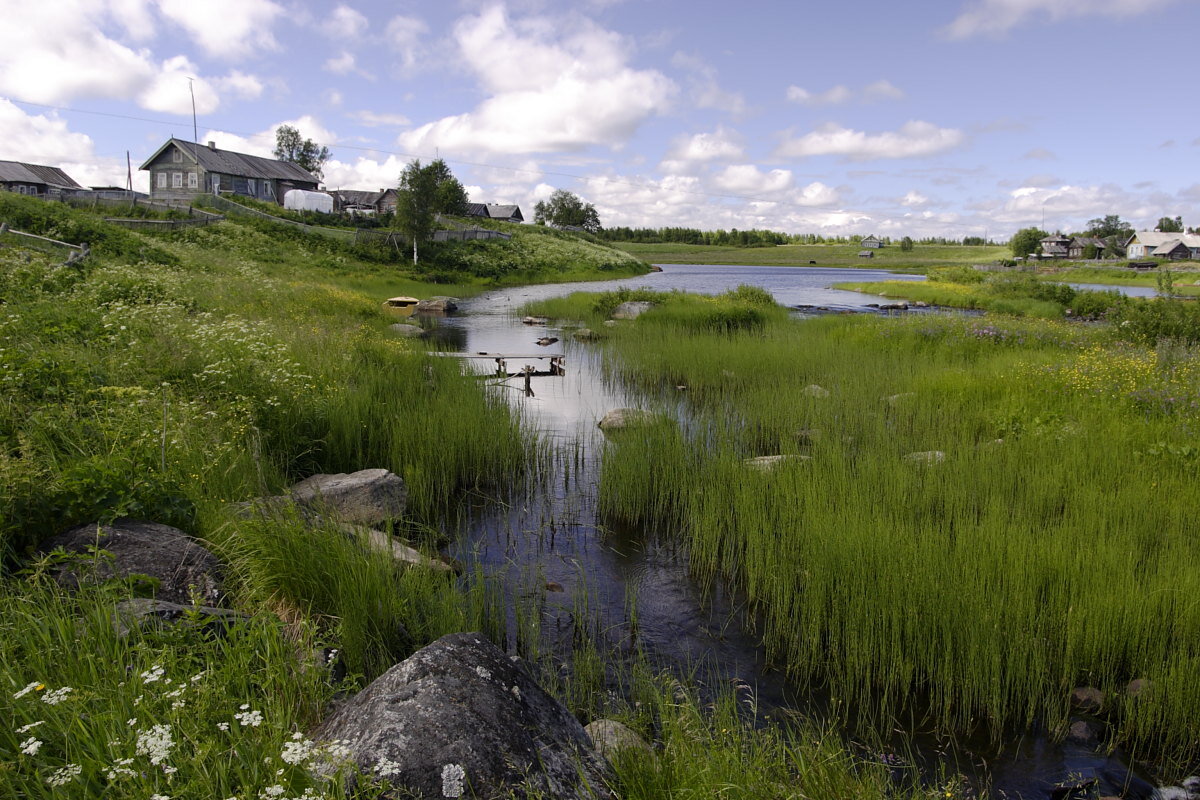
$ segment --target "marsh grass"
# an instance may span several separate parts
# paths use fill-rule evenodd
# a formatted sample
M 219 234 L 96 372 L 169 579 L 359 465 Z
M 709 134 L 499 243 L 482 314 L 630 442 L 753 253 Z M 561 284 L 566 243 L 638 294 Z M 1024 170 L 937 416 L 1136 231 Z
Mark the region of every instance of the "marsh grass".
M 685 424 L 611 442 L 602 466 L 600 507 L 607 516 L 672 532 L 689 546 L 691 568 L 702 582 L 727 580 L 746 592 L 775 663 L 799 679 L 818 681 L 846 705 L 877 709 L 884 720 L 902 711 L 915 696 L 946 730 L 988 730 L 995 735 L 1062 720 L 1071 687 L 1095 684 L 1110 693 L 1117 739 L 1179 764 L 1194 761 L 1200 750 L 1200 699 L 1182 676 L 1200 667 L 1200 606 L 1188 600 L 1200 587 L 1184 566 L 1197 558 L 1191 489 L 1198 472 L 1192 448 L 1200 381 L 1172 378 L 1142 349 L 1140 379 L 1119 368 L 1102 370 L 1115 341 L 1108 329 L 998 318 L 824 319 L 770 324 L 763 332 L 728 336 L 676 328 L 670 337 L 647 319 L 615 330 L 611 338 L 620 376 L 652 396 L 669 397 L 674 385 L 688 386 Z M 806 455 L 765 474 L 745 468 L 744 457 L 771 454 Z M 1185 402 L 1149 407 L 1139 395 L 1163 384 Z M 1128 680 L 1149 677 L 1159 691 L 1128 700 L 1122 692 Z

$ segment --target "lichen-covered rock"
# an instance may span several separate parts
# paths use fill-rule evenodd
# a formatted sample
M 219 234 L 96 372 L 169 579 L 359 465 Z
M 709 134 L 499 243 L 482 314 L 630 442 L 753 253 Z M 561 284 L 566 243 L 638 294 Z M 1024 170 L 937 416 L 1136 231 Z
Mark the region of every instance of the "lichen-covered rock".
M 826 398 L 830 396 L 830 391 L 816 384 L 810 384 L 803 389 L 802 392 L 806 396 L 814 398 Z
M 1100 712 L 1105 702 L 1104 692 L 1094 687 L 1082 687 L 1077 687 L 1072 691 L 1070 699 L 1071 707 L 1086 714 L 1095 714 Z
M 608 719 L 599 719 L 590 723 L 584 729 L 599 754 L 610 760 L 621 750 L 634 749 L 649 753 L 653 752 L 652 747 L 635 731 L 619 721 Z
M 435 296 L 421 301 L 415 305 L 414 313 L 431 313 L 435 314 L 452 313 L 458 310 L 458 307 L 456 298 L 441 296 Z
M 628 428 L 643 427 L 651 425 L 657 421 L 657 417 L 651 412 L 646 410 L 630 408 L 613 409 L 605 414 L 598 424 L 601 429 L 607 432 L 623 430 Z
M 655 306 L 654 302 L 644 301 L 627 301 L 617 306 L 611 314 L 611 318 L 615 320 L 631 320 L 635 319 Z
M 407 499 L 407 488 L 402 478 L 384 469 L 367 469 L 348 474 L 316 474 L 291 487 L 291 496 L 300 504 L 321 511 L 331 512 L 341 520 L 362 525 L 375 525 L 391 521 L 403 515 Z
M 395 334 L 402 337 L 413 338 L 421 337 L 425 334 L 424 330 L 418 326 L 404 323 L 396 323 L 389 326 L 389 329 Z
M 593 330 L 588 328 L 582 328 L 575 331 L 573 334 L 574 339 L 581 341 L 593 341 L 600 338 L 599 334 Z
M 398 791 L 384 796 L 428 798 L 459 797 L 497 798 L 532 794 L 564 800 L 613 797 L 605 787 L 605 768 L 579 722 L 564 706 L 546 693 L 519 664 L 478 633 L 446 635 L 383 674 L 324 721 L 314 735 L 318 740 L 342 742 L 366 778 L 384 774 Z
M 762 472 L 772 472 L 777 468 L 789 463 L 802 463 L 811 460 L 810 456 L 795 454 L 784 454 L 780 455 L 771 455 L 755 457 L 744 459 L 743 463 L 750 468 Z
M 181 530 L 162 524 L 122 518 L 107 524 L 93 523 L 79 526 L 43 541 L 38 548 L 44 553 L 59 548 L 68 553 L 81 556 L 80 560 L 63 564 L 56 569 L 55 578 L 61 585 L 74 589 L 84 582 L 101 582 L 116 578 L 149 577 L 151 585 L 146 587 L 157 599 L 175 603 L 190 604 L 195 601 L 212 605 L 222 598 L 221 564 L 213 554 Z M 107 552 L 109 556 L 86 557 L 92 545 Z

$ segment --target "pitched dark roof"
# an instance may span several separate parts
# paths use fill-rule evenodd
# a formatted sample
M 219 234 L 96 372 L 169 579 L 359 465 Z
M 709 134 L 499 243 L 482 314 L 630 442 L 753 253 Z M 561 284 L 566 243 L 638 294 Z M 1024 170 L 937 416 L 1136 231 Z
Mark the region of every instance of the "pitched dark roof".
M 82 189 L 83 187 L 73 180 L 61 169 L 54 167 L 11 161 L 0 161 L 0 182 L 16 182 L 48 185 L 68 189 Z
M 466 209 L 466 216 L 483 217 L 490 217 L 488 206 L 482 203 L 468 203 Z
M 376 205 L 386 192 L 382 191 L 348 190 L 334 190 L 329 193 L 334 196 L 343 204 L 361 205 L 372 206 Z
M 509 205 L 487 204 L 487 215 L 493 219 L 509 219 L 515 217 L 522 217 L 519 206 L 515 205 Z
M 139 169 L 146 170 L 151 162 L 170 145 L 175 145 L 196 163 L 207 171 L 247 178 L 260 178 L 313 183 L 319 183 L 319 179 L 307 171 L 293 163 L 225 150 L 182 140 L 172 138 L 156 151 Z

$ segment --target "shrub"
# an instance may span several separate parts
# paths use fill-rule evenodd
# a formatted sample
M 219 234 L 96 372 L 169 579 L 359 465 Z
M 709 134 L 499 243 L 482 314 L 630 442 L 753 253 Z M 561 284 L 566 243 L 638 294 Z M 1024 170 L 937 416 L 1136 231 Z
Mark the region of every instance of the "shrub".
M 966 267 L 943 267 L 929 270 L 928 279 L 936 282 L 966 284 L 976 284 L 984 282 L 988 277 L 984 272 Z

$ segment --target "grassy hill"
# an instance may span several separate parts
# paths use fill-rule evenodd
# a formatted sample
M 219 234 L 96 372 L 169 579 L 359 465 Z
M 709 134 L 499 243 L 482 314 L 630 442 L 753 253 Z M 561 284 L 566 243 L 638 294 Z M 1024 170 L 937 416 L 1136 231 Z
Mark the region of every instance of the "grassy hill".
M 620 249 L 649 263 L 769 266 L 806 266 L 843 267 L 922 270 L 929 267 L 990 263 L 1010 255 L 1008 248 L 1003 246 L 916 245 L 912 251 L 903 252 L 897 245 L 874 250 L 872 259 L 859 258 L 860 246 L 852 244 L 786 245 L 750 248 L 676 244 L 615 243 Z

